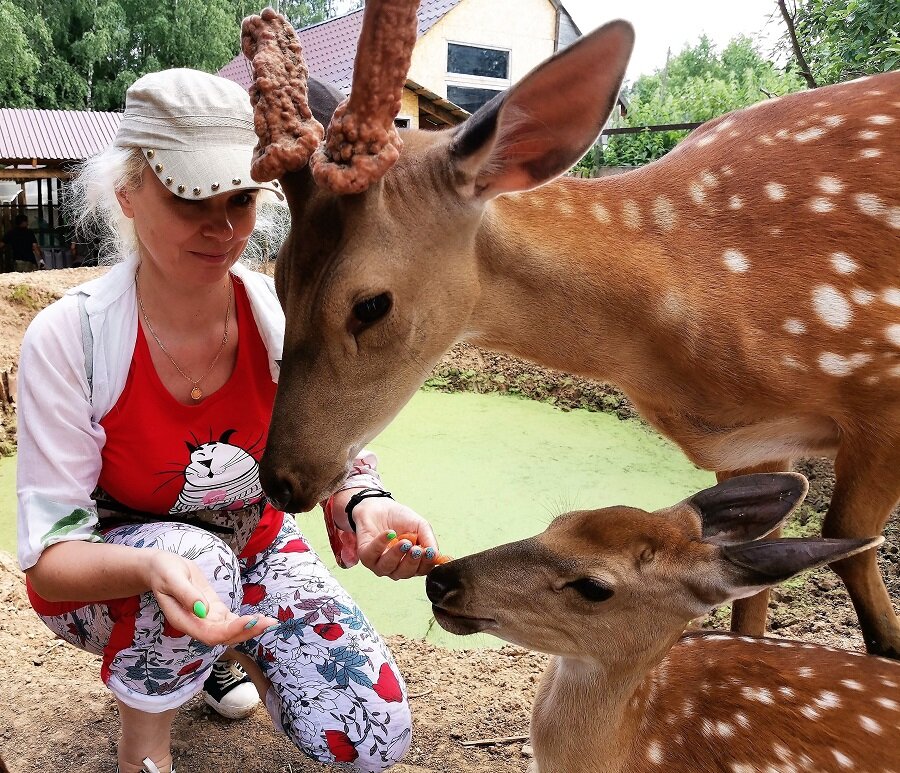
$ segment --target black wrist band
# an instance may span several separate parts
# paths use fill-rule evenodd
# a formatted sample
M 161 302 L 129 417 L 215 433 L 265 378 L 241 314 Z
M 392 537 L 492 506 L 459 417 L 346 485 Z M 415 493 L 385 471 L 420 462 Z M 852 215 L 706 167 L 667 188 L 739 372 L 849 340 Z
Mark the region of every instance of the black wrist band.
M 356 525 L 352 515 L 353 508 L 366 498 L 381 497 L 393 498 L 389 491 L 372 488 L 364 488 L 351 496 L 345 508 L 345 512 L 347 516 L 349 525 L 352 531 L 356 533 Z

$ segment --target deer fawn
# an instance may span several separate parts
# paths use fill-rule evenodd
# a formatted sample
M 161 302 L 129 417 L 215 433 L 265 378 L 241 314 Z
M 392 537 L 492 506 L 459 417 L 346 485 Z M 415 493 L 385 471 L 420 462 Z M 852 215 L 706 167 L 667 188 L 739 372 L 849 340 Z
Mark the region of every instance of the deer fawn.
M 416 0 L 368 0 L 352 96 L 321 146 L 322 125 L 336 105 L 320 93 L 306 100 L 306 73 L 293 30 L 270 11 L 244 22 L 244 51 L 253 61 L 260 178 L 280 177 L 292 212 L 292 231 L 279 256 L 275 282 L 288 319 L 281 377 L 261 473 L 268 496 L 290 511 L 307 510 L 338 486 L 353 455 L 402 408 L 449 346 L 462 339 L 564 371 L 618 384 L 648 421 L 682 448 L 693 462 L 726 478 L 744 472 L 784 470 L 799 456 L 834 456 L 837 481 L 823 531 L 829 537 L 875 537 L 900 497 L 900 211 L 900 71 L 770 100 L 705 124 L 660 161 L 621 176 L 595 180 L 555 179 L 578 159 L 598 135 L 616 98 L 633 43 L 628 23 L 611 22 L 559 53 L 452 130 L 396 132 L 392 127 L 410 53 L 377 46 L 414 38 Z M 868 651 L 900 658 L 900 624 L 877 567 L 874 550 L 835 564 L 853 599 Z M 764 598 L 738 628 L 762 634 L 766 623 Z
M 748 475 L 728 480 L 655 514 L 620 506 L 559 516 L 543 534 L 460 559 L 432 570 L 425 583 L 437 620 L 446 630 L 462 635 L 483 631 L 514 643 L 554 655 L 539 685 L 532 714 L 533 773 L 662 773 L 848 771 L 875 773 L 900 769 L 900 662 L 798 642 L 731 635 L 682 632 L 688 622 L 714 607 L 789 578 L 798 572 L 871 549 L 883 538 L 758 540 L 781 524 L 808 490 L 805 477 L 790 473 Z

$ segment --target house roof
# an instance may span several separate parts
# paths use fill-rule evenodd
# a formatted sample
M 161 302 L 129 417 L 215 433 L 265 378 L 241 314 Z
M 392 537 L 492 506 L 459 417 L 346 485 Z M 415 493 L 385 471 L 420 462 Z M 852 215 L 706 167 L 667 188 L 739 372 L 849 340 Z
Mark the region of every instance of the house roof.
M 81 160 L 93 155 L 111 144 L 118 129 L 122 113 L 109 112 L 0 108 L 0 163 L 31 163 L 33 159 L 41 163 Z
M 296 30 L 310 74 L 317 79 L 330 82 L 347 95 L 350 91 L 354 61 L 361 29 L 364 8 L 299 30 Z M 463 0 L 421 0 L 418 12 L 418 37 L 425 34 L 442 18 Z M 236 82 L 248 89 L 252 82 L 252 73 L 249 61 L 240 53 L 217 73 Z

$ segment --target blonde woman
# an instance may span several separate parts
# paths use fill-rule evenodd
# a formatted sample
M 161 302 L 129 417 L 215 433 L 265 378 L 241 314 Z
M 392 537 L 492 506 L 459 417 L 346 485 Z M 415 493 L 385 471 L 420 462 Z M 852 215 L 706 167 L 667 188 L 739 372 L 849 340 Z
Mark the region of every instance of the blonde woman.
M 122 773 L 171 772 L 170 730 L 176 709 L 202 690 L 212 668 L 226 650 L 252 670 L 275 726 L 313 758 L 377 772 L 398 761 L 410 743 L 410 719 L 405 687 L 388 648 L 305 540 L 293 517 L 272 508 L 260 488 L 257 461 L 264 448 L 279 370 L 284 319 L 270 280 L 238 262 L 253 243 L 260 197 L 281 195 L 277 182 L 256 184 L 248 172 L 255 138 L 249 97 L 238 85 L 215 76 L 184 69 L 146 75 L 131 86 L 114 146 L 86 163 L 73 187 L 83 221 L 103 222 L 117 263 L 105 276 L 74 290 L 37 316 L 26 334 L 21 354 L 19 392 L 18 554 L 34 609 L 52 630 L 76 646 L 103 656 L 101 677 L 116 699 L 122 723 L 117 762 Z M 400 579 L 426 573 L 438 549 L 428 522 L 384 492 L 373 455 L 364 452 L 340 490 L 324 505 L 338 559 L 343 566 L 360 561 L 378 574 Z M 418 534 L 417 543 L 388 544 L 390 529 Z

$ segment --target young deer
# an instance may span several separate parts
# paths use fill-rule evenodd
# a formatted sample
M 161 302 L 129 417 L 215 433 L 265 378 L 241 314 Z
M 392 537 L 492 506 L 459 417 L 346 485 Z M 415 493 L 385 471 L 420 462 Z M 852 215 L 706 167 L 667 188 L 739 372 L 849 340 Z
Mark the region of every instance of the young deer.
M 309 112 L 326 121 L 336 104 L 305 97 L 305 73 L 295 35 L 271 11 L 244 23 L 244 52 L 254 60 L 261 175 L 280 177 L 292 211 L 292 231 L 279 256 L 275 280 L 288 318 L 281 378 L 261 473 L 267 494 L 290 511 L 307 510 L 336 487 L 353 455 L 401 409 L 450 345 L 463 339 L 558 369 L 619 385 L 646 419 L 683 449 L 693 462 L 726 478 L 741 472 L 786 470 L 797 456 L 835 456 L 836 484 L 823 532 L 830 537 L 875 537 L 900 497 L 900 229 L 900 71 L 770 100 L 705 124 L 660 161 L 621 176 L 594 180 L 554 179 L 577 160 L 600 132 L 616 97 L 633 43 L 632 28 L 614 21 L 557 54 L 455 129 L 435 133 L 392 130 L 408 52 L 380 53 L 376 44 L 401 28 L 400 40 L 414 39 L 416 0 L 368 0 L 351 104 L 320 147 L 321 127 Z M 870 550 L 834 566 L 849 588 L 869 652 L 900 658 L 900 624 Z M 765 599 L 738 628 L 762 634 L 765 620 Z M 370 103 L 378 107 L 370 117 L 352 111 Z M 311 173 L 305 160 L 316 147 Z
M 780 524 L 807 492 L 806 480 L 798 474 L 757 474 L 733 478 L 665 510 L 650 513 L 620 506 L 562 515 L 537 537 L 505 545 L 439 566 L 427 576 L 426 587 L 437 620 L 446 630 L 462 635 L 483 631 L 514 643 L 554 655 L 539 686 L 532 714 L 533 773 L 739 773 L 800 771 L 875 773 L 900 770 L 900 662 L 796 642 L 711 633 L 682 633 L 688 622 L 721 604 L 779 582 L 803 570 L 868 550 L 883 538 L 827 540 L 822 538 L 757 541 Z

